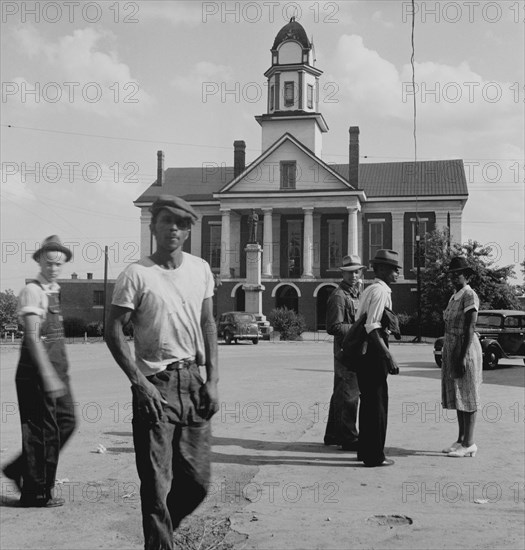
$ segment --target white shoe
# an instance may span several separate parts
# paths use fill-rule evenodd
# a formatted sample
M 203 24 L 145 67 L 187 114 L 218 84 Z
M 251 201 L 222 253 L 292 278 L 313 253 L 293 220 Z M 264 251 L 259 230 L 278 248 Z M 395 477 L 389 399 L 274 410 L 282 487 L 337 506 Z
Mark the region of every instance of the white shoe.
M 472 446 L 466 447 L 461 446 L 460 448 L 454 451 L 448 453 L 447 456 L 452 457 L 463 457 L 468 456 L 475 457 L 476 454 L 478 449 L 476 444 L 473 444 Z
M 448 454 L 449 453 L 455 451 L 461 447 L 462 445 L 462 444 L 458 442 L 454 442 L 450 447 L 442 449 L 442 453 Z

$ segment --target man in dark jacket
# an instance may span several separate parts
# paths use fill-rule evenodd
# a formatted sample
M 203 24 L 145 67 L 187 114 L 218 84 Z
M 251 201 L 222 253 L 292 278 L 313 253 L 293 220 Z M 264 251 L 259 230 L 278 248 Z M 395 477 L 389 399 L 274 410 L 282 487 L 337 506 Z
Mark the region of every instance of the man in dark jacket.
M 341 269 L 343 279 L 336 290 L 331 295 L 327 303 L 327 315 L 326 320 L 327 332 L 334 337 L 334 386 L 330 404 L 329 415 L 324 440 L 324 445 L 341 445 L 342 450 L 357 450 L 358 432 L 356 424 L 359 401 L 359 390 L 356 373 L 351 371 L 335 357 L 341 348 L 342 342 L 354 321 L 359 299 L 360 279 L 361 270 L 363 266 L 358 255 L 344 256 Z

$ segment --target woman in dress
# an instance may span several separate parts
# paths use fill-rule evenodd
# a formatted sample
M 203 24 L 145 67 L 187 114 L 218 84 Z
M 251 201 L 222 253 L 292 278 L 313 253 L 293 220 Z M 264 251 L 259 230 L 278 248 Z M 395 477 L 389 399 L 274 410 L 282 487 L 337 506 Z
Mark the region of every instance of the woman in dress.
M 473 271 L 464 257 L 458 256 L 451 259 L 448 272 L 455 290 L 444 313 L 445 331 L 442 361 L 442 405 L 444 409 L 456 409 L 459 428 L 459 434 L 456 442 L 442 451 L 450 457 L 476 456 L 477 448 L 474 439 L 476 413 L 480 403 L 479 391 L 482 380 L 482 349 L 477 335 L 474 330 L 479 308 L 479 299 L 476 293 L 468 284 L 468 280 Z

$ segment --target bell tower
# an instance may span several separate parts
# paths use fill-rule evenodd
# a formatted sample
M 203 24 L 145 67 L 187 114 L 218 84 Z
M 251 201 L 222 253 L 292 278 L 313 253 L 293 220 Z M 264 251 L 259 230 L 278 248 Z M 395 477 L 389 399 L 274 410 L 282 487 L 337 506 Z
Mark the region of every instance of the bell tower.
M 285 133 L 290 133 L 320 157 L 322 149 L 322 133 L 328 132 L 328 127 L 319 109 L 319 78 L 323 71 L 315 67 L 314 49 L 302 25 L 293 18 L 278 32 L 271 50 L 271 66 L 264 74 L 267 79 L 267 113 L 255 117 L 262 128 L 262 153 Z

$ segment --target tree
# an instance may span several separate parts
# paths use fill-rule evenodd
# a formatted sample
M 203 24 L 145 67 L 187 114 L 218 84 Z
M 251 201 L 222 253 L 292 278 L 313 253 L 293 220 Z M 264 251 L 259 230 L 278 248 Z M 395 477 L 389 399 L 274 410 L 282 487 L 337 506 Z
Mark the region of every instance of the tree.
M 0 292 L 0 328 L 7 324 L 18 324 L 17 315 L 17 298 L 14 293 L 10 288 L 5 291 Z
M 448 230 L 434 230 L 427 235 L 425 247 L 425 268 L 421 274 L 421 296 L 422 324 L 424 332 L 430 335 L 437 335 L 442 332 L 444 328 L 442 314 L 454 290 L 446 271 L 451 258 L 457 255 L 464 256 L 474 271 L 469 283 L 479 296 L 480 302 L 480 309 L 520 309 L 516 289 L 508 283 L 508 279 L 515 277 L 513 266 L 495 267 L 494 260 L 490 260 L 491 246 L 484 246 L 476 241 L 470 239 L 466 244 L 449 243 Z

